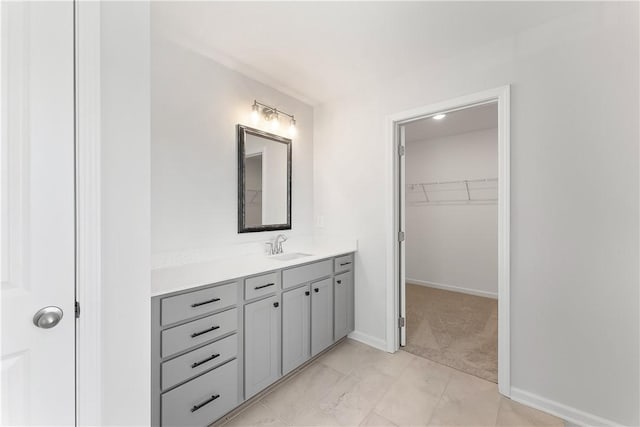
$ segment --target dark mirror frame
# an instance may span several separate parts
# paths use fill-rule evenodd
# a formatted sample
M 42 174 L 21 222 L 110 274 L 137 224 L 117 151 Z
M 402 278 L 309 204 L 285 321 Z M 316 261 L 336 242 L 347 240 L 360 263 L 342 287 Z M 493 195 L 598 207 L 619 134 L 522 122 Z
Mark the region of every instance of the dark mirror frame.
M 243 233 L 267 231 L 282 230 L 287 230 L 291 229 L 291 200 L 292 196 L 291 192 L 292 184 L 292 140 L 243 125 L 237 124 L 237 131 L 238 171 L 238 233 Z M 282 224 L 271 224 L 247 227 L 245 220 L 245 209 L 246 211 L 244 192 L 245 194 L 245 144 L 247 135 L 252 135 L 282 143 L 287 146 L 287 222 Z

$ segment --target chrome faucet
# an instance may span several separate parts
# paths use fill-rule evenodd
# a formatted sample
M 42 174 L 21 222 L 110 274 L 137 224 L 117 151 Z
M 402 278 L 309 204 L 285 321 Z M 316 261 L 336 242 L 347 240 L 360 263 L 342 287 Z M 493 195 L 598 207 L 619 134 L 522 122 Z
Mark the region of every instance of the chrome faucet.
M 267 245 L 269 245 L 269 255 L 274 255 L 283 253 L 283 251 L 282 242 L 286 241 L 287 237 L 283 234 L 278 234 L 280 235 L 277 235 L 273 242 L 267 242 Z

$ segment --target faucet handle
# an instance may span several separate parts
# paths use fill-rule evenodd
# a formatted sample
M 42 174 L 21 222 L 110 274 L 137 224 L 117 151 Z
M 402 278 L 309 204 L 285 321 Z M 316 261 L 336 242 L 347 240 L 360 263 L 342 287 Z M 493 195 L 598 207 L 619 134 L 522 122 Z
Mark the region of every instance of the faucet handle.
M 273 247 L 274 249 L 274 245 L 273 242 L 265 242 L 266 248 L 269 255 L 273 255 L 274 254 Z

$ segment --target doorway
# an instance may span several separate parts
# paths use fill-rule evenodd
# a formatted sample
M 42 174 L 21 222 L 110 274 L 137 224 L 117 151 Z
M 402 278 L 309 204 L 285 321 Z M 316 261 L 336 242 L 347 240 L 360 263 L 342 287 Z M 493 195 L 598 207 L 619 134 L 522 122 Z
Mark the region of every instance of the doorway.
M 407 201 L 418 195 L 411 192 L 421 190 L 423 203 L 430 194 L 432 203 L 446 194 L 460 198 L 459 203 L 481 203 L 477 200 L 487 197 L 489 191 L 495 192 L 497 211 L 497 311 L 498 316 L 497 379 L 499 391 L 506 396 L 510 396 L 509 337 L 509 187 L 510 180 L 509 159 L 509 87 L 505 86 L 395 114 L 389 118 L 388 139 L 392 144 L 392 150 L 389 162 L 392 170 L 389 189 L 392 224 L 389 228 L 389 263 L 390 303 L 388 310 L 388 329 L 392 338 L 388 349 L 394 351 L 407 344 L 407 329 L 411 327 L 407 322 L 407 289 L 405 285 L 407 277 Z M 425 191 L 422 186 L 408 189 L 407 184 L 426 184 L 428 190 L 430 181 L 415 183 L 408 182 L 406 177 L 407 125 L 442 114 L 453 117 L 454 113 L 475 107 L 486 106 L 494 104 L 497 110 L 497 177 L 465 178 L 452 179 L 446 183 L 448 192 Z M 429 290 L 433 292 L 441 291 L 432 286 Z M 491 185 L 495 185 L 494 190 L 488 190 Z
M 497 101 L 446 113 L 442 113 L 403 125 L 405 138 L 405 249 L 406 280 L 403 285 L 406 296 L 406 334 L 405 351 L 493 382 L 497 382 L 497 198 L 497 160 L 498 138 Z

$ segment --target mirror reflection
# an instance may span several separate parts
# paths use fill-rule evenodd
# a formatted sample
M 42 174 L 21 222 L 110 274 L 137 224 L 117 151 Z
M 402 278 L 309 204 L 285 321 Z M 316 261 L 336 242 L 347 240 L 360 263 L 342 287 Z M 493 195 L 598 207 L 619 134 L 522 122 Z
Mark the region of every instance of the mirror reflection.
M 291 140 L 240 125 L 238 125 L 239 177 L 239 232 L 265 231 L 291 228 L 290 215 L 290 200 Z

